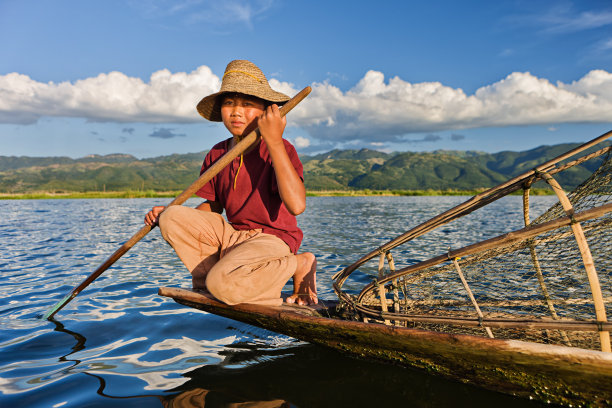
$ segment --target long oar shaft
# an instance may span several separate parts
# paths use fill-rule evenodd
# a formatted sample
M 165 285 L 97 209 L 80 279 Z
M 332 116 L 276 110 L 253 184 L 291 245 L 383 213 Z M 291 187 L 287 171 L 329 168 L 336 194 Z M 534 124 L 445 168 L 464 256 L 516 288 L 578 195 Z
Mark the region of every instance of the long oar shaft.
M 237 157 L 258 141 L 260 136 L 256 128 L 245 137 L 204 172 L 200 177 L 170 203 L 169 206 L 182 204 L 219 173 L 224 168 Z M 76 287 L 43 316 L 44 320 L 52 317 L 94 280 L 111 266 L 154 228 L 153 226 L 145 225 L 116 251 L 89 276 L 80 284 Z M 310 93 L 311 87 L 306 87 L 280 108 L 280 112 L 281 116 L 285 116 L 289 112 Z

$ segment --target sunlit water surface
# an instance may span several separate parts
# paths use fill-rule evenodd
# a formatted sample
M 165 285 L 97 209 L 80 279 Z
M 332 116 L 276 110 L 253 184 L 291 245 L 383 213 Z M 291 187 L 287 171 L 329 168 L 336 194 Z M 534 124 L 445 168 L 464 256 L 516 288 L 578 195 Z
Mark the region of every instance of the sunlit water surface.
M 285 336 L 185 307 L 156 294 L 160 286 L 191 286 L 189 273 L 155 229 L 57 314 L 55 322 L 39 318 L 108 257 L 142 226 L 143 214 L 160 199 L 99 199 L 95 200 L 0 200 L 0 407 L 95 407 L 99 406 L 154 407 L 326 407 L 413 406 L 418 407 L 487 406 L 535 406 L 533 402 L 491 392 L 435 377 L 420 371 L 359 360 Z M 445 210 L 464 201 L 468 197 L 308 197 L 307 211 L 297 219 L 306 236 L 301 249 L 317 255 L 319 294 L 322 299 L 335 299 L 330 276 L 390 239 Z M 505 198 L 404 247 L 395 253 L 400 267 L 522 226 L 521 197 Z M 554 202 L 554 197 L 533 197 L 531 212 L 537 216 Z M 347 282 L 345 288 L 357 290 L 371 279 L 365 273 Z

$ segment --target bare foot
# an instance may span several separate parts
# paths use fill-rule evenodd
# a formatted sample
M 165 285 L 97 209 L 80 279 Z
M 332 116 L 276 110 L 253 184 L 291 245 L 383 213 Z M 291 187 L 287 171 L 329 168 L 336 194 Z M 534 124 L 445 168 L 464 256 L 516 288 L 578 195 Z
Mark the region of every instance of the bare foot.
M 317 263 L 314 254 L 307 252 L 296 255 L 298 265 L 295 274 L 293 275 L 294 293 L 286 299 L 286 303 L 296 303 L 300 305 L 313 305 L 318 303 L 316 284 L 316 269 Z

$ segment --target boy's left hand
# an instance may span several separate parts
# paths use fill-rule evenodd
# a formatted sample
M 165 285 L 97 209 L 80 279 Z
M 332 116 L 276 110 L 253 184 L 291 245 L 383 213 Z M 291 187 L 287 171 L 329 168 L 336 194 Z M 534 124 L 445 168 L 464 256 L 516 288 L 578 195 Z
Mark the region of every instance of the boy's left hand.
M 282 137 L 286 124 L 286 117 L 281 117 L 279 108 L 275 103 L 266 108 L 259 118 L 257 124 L 262 137 L 268 146 L 278 143 L 282 143 Z

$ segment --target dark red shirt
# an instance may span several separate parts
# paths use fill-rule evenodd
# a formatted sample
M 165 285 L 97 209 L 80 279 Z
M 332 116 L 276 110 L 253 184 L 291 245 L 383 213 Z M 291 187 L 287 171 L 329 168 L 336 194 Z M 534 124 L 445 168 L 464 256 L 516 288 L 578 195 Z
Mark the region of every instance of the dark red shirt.
M 287 243 L 293 253 L 297 253 L 303 237 L 303 233 L 297 226 L 296 217 L 287 210 L 280 197 L 274 168 L 265 142 L 262 142 L 248 153 L 243 155 L 243 163 L 240 169 L 240 156 L 235 159 L 195 194 L 207 200 L 219 202 L 225 210 L 227 219 L 235 229 L 240 230 L 262 229 L 264 233 L 275 235 Z M 216 144 L 206 155 L 200 174 L 207 170 L 211 165 L 228 151 L 231 143 L 231 138 Z M 303 181 L 303 167 L 295 149 L 289 142 L 283 139 L 289 158 L 299 176 Z M 234 179 L 237 173 L 236 185 L 234 190 Z

